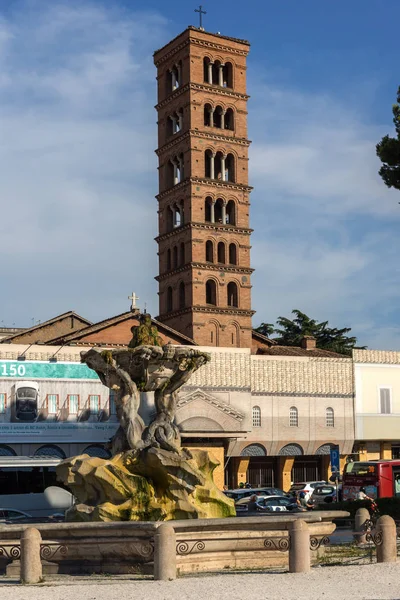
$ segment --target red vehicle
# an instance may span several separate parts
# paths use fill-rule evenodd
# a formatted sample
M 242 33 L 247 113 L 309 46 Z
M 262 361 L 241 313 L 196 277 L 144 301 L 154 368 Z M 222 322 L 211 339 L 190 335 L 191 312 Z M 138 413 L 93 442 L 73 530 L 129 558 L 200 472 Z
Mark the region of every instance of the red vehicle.
M 400 460 L 376 460 L 363 462 L 357 461 L 347 463 L 344 470 L 343 477 L 343 500 L 352 499 L 356 499 L 358 493 L 361 487 L 365 488 L 365 492 L 369 497 L 374 498 L 391 497 L 395 496 L 400 497 Z

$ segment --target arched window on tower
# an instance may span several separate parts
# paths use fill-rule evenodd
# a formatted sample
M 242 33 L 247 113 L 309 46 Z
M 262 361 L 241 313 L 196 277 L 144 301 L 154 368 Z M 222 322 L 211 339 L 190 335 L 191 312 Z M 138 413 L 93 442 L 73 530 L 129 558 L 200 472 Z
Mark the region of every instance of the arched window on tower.
M 174 224 L 174 218 L 173 211 L 171 207 L 167 207 L 167 220 L 166 218 L 167 224 L 167 231 L 169 232 L 173 230 Z
M 233 88 L 233 68 L 232 63 L 228 62 L 224 64 L 223 71 L 223 86 L 229 88 Z
M 181 242 L 180 247 L 180 264 L 182 267 L 185 263 L 185 246 L 184 242 Z
M 167 312 L 171 312 L 173 309 L 173 292 L 172 287 L 168 287 L 167 289 L 166 308 Z
M 179 308 L 182 309 L 185 307 L 185 284 L 182 282 L 180 282 L 179 287 Z
M 213 126 L 217 128 L 221 128 L 222 120 L 222 114 L 223 110 L 221 106 L 218 106 L 215 108 L 213 122 L 214 120 Z
M 231 182 L 235 182 L 235 165 L 234 158 L 233 154 L 228 154 L 225 160 L 225 175 L 224 180 L 227 181 Z
M 211 104 L 207 103 L 204 107 L 204 125 L 207 126 L 212 126 L 212 120 L 213 122 L 212 116 L 212 112 L 213 110 Z
M 177 206 L 174 207 L 175 211 L 175 218 L 174 227 L 176 228 L 181 226 L 182 224 L 182 219 L 181 208 Z
M 214 214 L 214 219 L 215 223 L 217 223 L 222 224 L 223 222 L 222 218 L 223 214 L 223 209 L 224 201 L 220 198 L 218 199 L 217 199 L 215 203 Z
M 171 249 L 168 249 L 167 252 L 167 271 L 171 270 L 172 266 L 171 257 Z
M 224 123 L 224 125 L 225 129 L 234 131 L 234 113 L 232 109 L 228 108 L 225 114 Z
M 173 267 L 175 270 L 178 266 L 178 250 L 177 246 L 175 246 L 173 247 L 172 258 Z
M 292 406 L 289 411 L 289 426 L 292 427 L 298 427 L 298 410 L 296 407 Z
M 234 265 L 238 264 L 237 263 L 237 248 L 235 243 L 231 243 L 229 246 L 229 264 Z
M 215 175 L 215 154 L 210 150 L 206 150 L 205 153 L 205 177 L 208 178 L 214 179 Z
M 238 307 L 238 291 L 237 284 L 234 282 L 230 282 L 227 287 L 227 305 L 233 307 Z
M 206 304 L 216 305 L 217 304 L 216 299 L 216 284 L 214 280 L 208 280 L 206 283 Z
M 203 62 L 204 68 L 204 82 L 210 84 L 214 83 L 213 82 L 213 64 L 208 57 L 205 57 Z
M 236 225 L 236 208 L 235 203 L 232 199 L 227 203 L 226 210 L 226 223 L 232 225 Z
M 220 180 L 224 181 L 225 180 L 223 174 L 223 155 L 220 151 L 216 153 L 214 161 L 214 177 L 211 177 L 211 178 Z
M 225 248 L 225 243 L 223 242 L 219 242 L 218 245 L 217 249 L 218 259 L 218 263 L 225 264 L 226 262 L 226 258 L 225 253 L 226 255 Z
M 211 197 L 206 197 L 204 206 L 205 222 L 212 222 L 212 202 L 213 202 Z
M 207 240 L 206 243 L 206 262 L 208 262 L 213 263 L 214 261 L 214 256 L 213 258 L 214 252 L 214 248 L 213 243 L 211 240 Z
M 222 76 L 220 76 L 220 71 L 221 63 L 218 59 L 212 63 L 212 84 L 216 85 L 220 85 L 220 81 L 222 81 Z
M 253 427 L 261 427 L 261 410 L 259 406 L 254 406 L 252 409 L 252 423 Z

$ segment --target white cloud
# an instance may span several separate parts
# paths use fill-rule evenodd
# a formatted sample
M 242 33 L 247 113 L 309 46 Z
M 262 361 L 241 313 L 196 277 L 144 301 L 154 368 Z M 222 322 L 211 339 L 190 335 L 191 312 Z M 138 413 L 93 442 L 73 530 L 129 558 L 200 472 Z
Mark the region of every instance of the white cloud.
M 29 2 L 22 6 L 13 22 L 3 22 L 0 32 L 0 68 L 3 74 L 0 102 L 0 142 L 2 214 L 0 224 L 0 250 L 2 258 L 2 282 L 7 295 L 3 295 L 2 318 L 6 323 L 28 324 L 33 316 L 44 319 L 71 308 L 94 320 L 123 311 L 129 306 L 126 296 L 133 286 L 153 311 L 157 311 L 156 286 L 152 279 L 157 273 L 156 246 L 153 240 L 157 226 L 157 204 L 154 196 L 157 192 L 155 104 L 156 94 L 152 53 L 164 34 L 165 21 L 158 14 L 117 12 L 91 4 L 70 5 L 56 2 L 36 5 L 37 11 L 31 11 Z
M 258 312 L 254 321 L 273 321 L 280 315 L 288 316 L 293 308 L 297 308 L 320 320 L 329 319 L 334 326 L 351 326 L 362 344 L 377 344 L 393 348 L 400 348 L 400 340 L 396 341 L 392 321 L 398 295 L 398 277 L 397 256 L 399 249 L 398 234 L 400 215 L 395 192 L 387 190 L 377 174 L 379 165 L 375 155 L 375 143 L 382 134 L 378 127 L 363 124 L 362 117 L 332 97 L 308 95 L 299 91 L 262 86 L 257 89 L 249 123 L 257 123 L 257 138 L 252 148 L 250 162 L 254 191 L 252 195 L 252 214 L 256 229 L 253 243 L 252 260 L 256 270 L 253 280 L 254 307 Z

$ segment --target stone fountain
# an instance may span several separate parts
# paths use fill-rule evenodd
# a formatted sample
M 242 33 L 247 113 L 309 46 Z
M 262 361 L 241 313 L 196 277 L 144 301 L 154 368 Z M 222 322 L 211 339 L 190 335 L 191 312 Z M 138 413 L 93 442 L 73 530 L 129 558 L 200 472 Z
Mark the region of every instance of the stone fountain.
M 211 359 L 209 354 L 199 350 L 167 344 L 163 346 L 157 330 L 152 324 L 149 314 L 142 316 L 140 326 L 132 328 L 133 337 L 127 349 L 98 351 L 94 349 L 81 353 L 81 360 L 96 372 L 103 384 L 115 392 L 115 404 L 120 427 L 111 441 L 112 458 L 104 459 L 82 455 L 63 461 L 57 468 L 57 476 L 73 493 L 78 502 L 66 513 L 67 520 L 99 521 L 130 520 L 140 521 L 224 517 L 235 516 L 234 504 L 213 483 L 213 471 L 219 463 L 213 459 L 203 450 L 189 450 L 181 446 L 180 431 L 174 422 L 178 389 L 188 381 L 192 373 Z M 140 414 L 141 397 L 144 392 L 154 392 L 155 416 L 146 426 Z

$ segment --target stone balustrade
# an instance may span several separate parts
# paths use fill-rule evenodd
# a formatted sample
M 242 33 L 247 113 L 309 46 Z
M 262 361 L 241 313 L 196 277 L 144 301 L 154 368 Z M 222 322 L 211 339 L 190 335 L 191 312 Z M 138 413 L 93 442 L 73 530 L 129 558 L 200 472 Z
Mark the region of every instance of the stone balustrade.
M 135 570 L 153 575 L 158 579 L 172 579 L 176 574 L 217 571 L 229 568 L 263 568 L 277 566 L 288 566 L 291 572 L 302 572 L 319 554 L 335 529 L 333 518 L 347 517 L 348 513 L 336 511 L 317 511 L 305 513 L 287 514 L 278 513 L 265 516 L 156 522 L 63 523 L 26 525 L 9 525 L 0 527 L 0 573 L 23 578 L 28 582 L 35 582 L 35 575 L 30 572 L 26 579 L 21 565 L 31 565 L 31 559 L 20 556 L 24 551 L 24 538 L 36 540 L 28 548 L 27 552 L 32 554 L 32 564 L 43 570 L 43 574 L 54 573 L 90 573 L 97 572 L 120 573 L 131 573 Z

